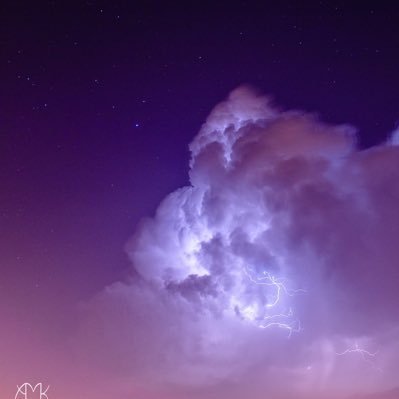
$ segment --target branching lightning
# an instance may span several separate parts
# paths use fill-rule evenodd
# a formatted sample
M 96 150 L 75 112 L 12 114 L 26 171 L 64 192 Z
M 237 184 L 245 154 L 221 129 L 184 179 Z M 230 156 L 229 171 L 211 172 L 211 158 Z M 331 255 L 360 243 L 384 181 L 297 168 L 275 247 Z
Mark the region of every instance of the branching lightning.
M 273 287 L 275 291 L 273 297 L 265 306 L 268 314 L 260 318 L 258 325 L 259 328 L 266 329 L 273 327 L 277 327 L 288 331 L 288 337 L 291 337 L 292 333 L 301 331 L 301 326 L 299 320 L 293 319 L 294 313 L 291 307 L 287 312 L 270 314 L 270 310 L 282 304 L 282 295 L 285 294 L 289 296 L 293 296 L 299 293 L 304 293 L 307 291 L 303 289 L 289 289 L 285 284 L 285 279 L 276 277 L 267 271 L 263 271 L 262 275 L 255 277 L 249 272 L 247 268 L 244 268 L 245 273 L 250 281 L 255 284 L 264 286 Z
M 336 352 L 336 355 L 341 356 L 352 353 L 360 353 L 364 360 L 370 361 L 370 357 L 371 358 L 376 356 L 378 352 L 370 352 L 364 349 L 359 347 L 358 343 L 356 342 L 354 346 L 350 348 L 348 348 L 344 351 L 339 353 L 340 352 Z
M 347 348 L 345 351 L 341 352 L 336 352 L 336 355 L 341 356 L 342 356 L 355 353 L 356 354 L 360 354 L 363 360 L 366 362 L 370 364 L 379 371 L 383 371 L 380 368 L 376 367 L 374 360 L 373 362 L 373 358 L 375 358 L 379 351 L 375 352 L 371 352 L 365 349 L 360 347 L 357 342 L 353 345 L 354 346 Z
M 271 286 L 275 287 L 276 291 L 274 300 L 266 305 L 268 308 L 272 308 L 276 306 L 280 301 L 281 295 L 282 290 L 289 296 L 293 296 L 298 293 L 304 293 L 307 291 L 303 289 L 288 289 L 284 283 L 285 279 L 281 278 L 277 278 L 268 272 L 263 270 L 263 275 L 257 278 L 253 278 L 246 268 L 245 271 L 250 281 L 258 285 L 262 285 Z
M 266 329 L 272 327 L 276 327 L 288 330 L 288 337 L 291 337 L 292 333 L 301 331 L 301 326 L 299 320 L 292 320 L 293 312 L 291 307 L 287 313 L 283 313 L 270 315 L 263 318 L 264 324 L 263 323 L 259 325 L 259 328 Z M 286 320 L 286 322 L 283 321 Z

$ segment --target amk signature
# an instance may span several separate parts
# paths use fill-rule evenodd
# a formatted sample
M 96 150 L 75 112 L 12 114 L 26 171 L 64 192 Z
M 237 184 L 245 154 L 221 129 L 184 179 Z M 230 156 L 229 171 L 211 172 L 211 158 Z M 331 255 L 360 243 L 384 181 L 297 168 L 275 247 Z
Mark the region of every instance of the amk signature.
M 23 385 L 19 386 L 17 386 L 17 392 L 15 396 L 15 399 L 48 399 L 47 393 L 49 389 L 50 385 L 49 387 L 48 385 L 45 391 L 42 383 L 38 383 L 34 386 L 29 383 L 24 383 Z

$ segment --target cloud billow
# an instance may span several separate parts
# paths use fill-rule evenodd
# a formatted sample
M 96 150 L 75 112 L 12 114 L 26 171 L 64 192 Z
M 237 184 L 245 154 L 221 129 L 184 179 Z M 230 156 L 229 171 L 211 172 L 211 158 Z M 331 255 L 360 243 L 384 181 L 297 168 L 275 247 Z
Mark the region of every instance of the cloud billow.
M 129 280 L 111 285 L 89 304 L 89 320 L 85 328 L 101 325 L 105 334 L 88 345 L 89 350 L 105 343 L 111 348 L 103 354 L 113 369 L 123 370 L 128 380 L 138 389 L 147 390 L 138 381 L 151 381 L 150 393 L 160 398 L 172 393 L 177 397 L 243 397 L 243 392 L 250 392 L 254 399 L 268 393 L 282 398 L 294 393 L 310 397 L 312 392 L 342 396 L 357 392 L 369 392 L 394 386 L 399 348 L 397 344 L 399 321 L 394 316 L 398 306 L 399 256 L 397 241 L 399 234 L 399 149 L 394 139 L 368 150 L 357 151 L 355 129 L 348 125 L 333 126 L 321 122 L 316 115 L 295 111 L 282 111 L 271 105 L 270 100 L 245 87 L 239 87 L 214 109 L 191 144 L 190 186 L 178 189 L 163 200 L 153 218 L 144 220 L 126 248 L 135 272 Z

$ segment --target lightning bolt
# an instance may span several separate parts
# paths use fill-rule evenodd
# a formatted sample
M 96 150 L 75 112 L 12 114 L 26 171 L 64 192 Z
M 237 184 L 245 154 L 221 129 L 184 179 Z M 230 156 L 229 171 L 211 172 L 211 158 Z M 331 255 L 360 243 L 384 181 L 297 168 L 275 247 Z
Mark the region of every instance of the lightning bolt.
M 301 332 L 301 326 L 299 320 L 292 320 L 293 312 L 291 307 L 287 313 L 274 314 L 263 317 L 264 325 L 262 322 L 258 327 L 262 329 L 266 329 L 272 327 L 277 327 L 283 329 L 288 330 L 288 338 L 290 338 L 293 332 Z M 282 320 L 288 320 L 285 322 Z
M 281 292 L 283 291 L 289 296 L 293 296 L 298 293 L 304 293 L 307 291 L 303 289 L 288 289 L 284 283 L 285 279 L 276 277 L 266 271 L 263 271 L 263 275 L 255 278 L 250 274 L 246 268 L 244 270 L 250 281 L 258 285 L 272 286 L 276 288 L 276 292 L 274 300 L 266 305 L 269 308 L 275 307 L 279 303 L 281 296 Z
M 268 313 L 270 313 L 270 309 L 274 308 L 281 303 L 283 293 L 289 296 L 293 296 L 299 293 L 304 293 L 307 291 L 303 289 L 289 289 L 285 284 L 285 279 L 276 277 L 267 271 L 263 271 L 262 275 L 255 277 L 249 272 L 247 268 L 244 268 L 244 271 L 249 280 L 254 284 L 263 286 L 274 287 L 275 291 L 274 295 L 271 301 L 264 306 L 268 309 Z M 301 331 L 301 326 L 299 320 L 292 319 L 294 314 L 291 307 L 288 312 L 282 313 L 269 314 L 263 317 L 258 325 L 259 328 L 266 329 L 273 327 L 284 329 L 288 331 L 288 337 L 291 337 L 292 333 Z
M 379 371 L 383 371 L 380 368 L 376 367 L 374 360 L 373 362 L 373 358 L 375 358 L 378 353 L 378 351 L 374 352 L 371 352 L 365 349 L 360 347 L 356 341 L 353 346 L 348 348 L 342 352 L 336 352 L 337 357 L 338 356 L 342 356 L 355 353 L 356 354 L 360 354 L 363 360 L 368 363 L 370 364 Z
M 364 349 L 359 347 L 358 343 L 356 342 L 354 346 L 352 348 L 348 348 L 344 351 L 339 353 L 340 352 L 336 352 L 336 355 L 341 356 L 352 353 L 360 353 L 364 360 L 370 360 L 370 358 L 374 357 L 377 355 L 378 351 L 373 353 L 368 351 Z

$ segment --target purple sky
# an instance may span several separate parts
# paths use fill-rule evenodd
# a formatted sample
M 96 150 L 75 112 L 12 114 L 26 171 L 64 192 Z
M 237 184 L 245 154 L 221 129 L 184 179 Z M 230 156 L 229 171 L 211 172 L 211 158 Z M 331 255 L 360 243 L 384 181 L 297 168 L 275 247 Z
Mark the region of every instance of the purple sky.
M 262 5 L 245 2 L 189 6 L 92 1 L 68 6 L 55 2 L 3 4 L 0 11 L 1 60 L 0 121 L 1 190 L 0 201 L 0 396 L 13 397 L 17 384 L 42 382 L 51 386 L 48 397 L 125 398 L 258 398 L 264 395 L 277 399 L 296 397 L 397 399 L 399 364 L 398 275 L 399 195 L 398 110 L 399 39 L 395 7 L 350 8 L 343 2 L 319 2 L 313 7 L 301 7 L 292 1 L 281 5 Z

